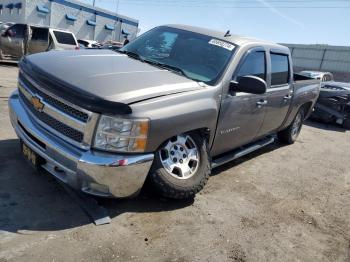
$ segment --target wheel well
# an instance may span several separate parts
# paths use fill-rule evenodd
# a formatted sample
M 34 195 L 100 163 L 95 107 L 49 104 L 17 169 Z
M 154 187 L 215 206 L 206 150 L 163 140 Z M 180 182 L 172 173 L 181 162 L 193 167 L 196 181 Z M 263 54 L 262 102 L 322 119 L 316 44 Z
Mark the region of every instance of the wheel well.
M 304 104 L 299 108 L 303 108 L 305 114 L 305 118 L 307 118 L 310 111 L 313 103 L 312 102 L 308 102 Z
M 209 144 L 210 140 L 210 129 L 205 127 L 206 128 L 200 128 L 192 130 L 190 130 L 183 133 L 192 134 L 198 134 L 205 139 L 208 144 Z M 177 135 L 181 135 L 179 134 L 177 134 L 173 136 L 168 138 L 164 141 L 158 146 L 158 149 L 167 141 L 170 139 L 171 139 Z
M 210 129 L 208 128 L 200 128 L 198 129 L 193 130 L 187 132 L 189 133 L 196 133 L 200 134 L 204 139 L 205 137 L 206 142 L 209 143 L 210 139 Z

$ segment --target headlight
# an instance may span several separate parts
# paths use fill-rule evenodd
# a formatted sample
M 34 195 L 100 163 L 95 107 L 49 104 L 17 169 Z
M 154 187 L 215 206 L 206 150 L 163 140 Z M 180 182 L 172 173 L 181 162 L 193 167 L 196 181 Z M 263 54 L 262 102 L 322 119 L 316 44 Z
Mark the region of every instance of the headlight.
M 146 147 L 147 137 L 149 126 L 149 119 L 127 119 L 115 117 L 106 116 L 102 115 L 99 121 L 94 140 L 94 147 L 98 149 L 109 151 L 122 152 L 143 152 Z

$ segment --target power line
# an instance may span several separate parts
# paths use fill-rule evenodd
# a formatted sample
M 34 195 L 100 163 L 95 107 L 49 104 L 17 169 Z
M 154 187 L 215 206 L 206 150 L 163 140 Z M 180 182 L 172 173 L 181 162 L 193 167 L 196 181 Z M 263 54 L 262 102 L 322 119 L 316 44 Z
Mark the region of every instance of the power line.
M 165 6 L 192 7 L 196 8 L 207 7 L 226 8 L 231 9 L 231 8 L 244 9 L 267 9 L 271 7 L 267 6 L 264 6 L 262 2 L 255 0 L 221 0 L 220 2 L 211 0 L 213 1 L 208 0 L 204 1 L 192 0 L 183 1 L 179 0 L 175 2 L 172 0 L 168 1 L 164 0 L 120 0 L 120 4 L 127 5 L 150 6 Z M 335 2 L 344 3 L 349 3 L 350 5 L 350 0 L 268 0 L 270 1 L 265 0 L 264 2 L 270 4 L 274 3 L 279 5 L 273 5 L 274 8 L 287 9 L 296 9 L 300 8 L 317 9 L 346 9 L 350 8 L 350 6 L 338 5 L 340 6 L 334 5 Z M 117 0 L 98 0 L 99 2 L 110 3 L 115 3 Z M 316 4 L 316 3 L 320 5 L 313 5 L 311 6 L 307 4 Z M 291 3 L 296 3 L 299 5 L 291 5 Z M 331 3 L 333 4 L 326 6 L 322 4 L 329 4 Z
M 203 5 L 216 4 L 214 5 L 226 3 L 227 4 L 261 4 L 263 3 L 257 0 L 238 0 L 234 1 L 230 0 L 221 0 L 220 2 L 214 1 L 196 1 L 198 0 L 180 1 L 182 0 L 177 1 L 151 0 L 146 1 L 140 0 L 122 0 L 120 1 L 124 4 L 133 3 L 141 3 L 145 5 L 152 4 L 175 4 L 173 5 L 182 4 L 194 4 Z M 302 3 L 306 4 L 313 3 L 322 3 L 322 4 L 326 3 L 330 4 L 330 3 L 334 4 L 335 2 L 344 3 L 349 3 L 350 5 L 350 0 L 274 0 L 266 1 L 266 0 L 263 2 L 268 3 L 277 3 L 281 4 L 288 3 Z M 110 3 L 114 3 L 117 1 L 115 0 L 99 0 L 99 2 Z

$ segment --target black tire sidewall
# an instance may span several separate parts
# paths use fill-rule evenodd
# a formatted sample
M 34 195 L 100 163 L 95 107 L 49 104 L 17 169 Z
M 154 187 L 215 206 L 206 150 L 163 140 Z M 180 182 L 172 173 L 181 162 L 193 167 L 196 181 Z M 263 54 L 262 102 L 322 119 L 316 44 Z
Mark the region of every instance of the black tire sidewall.
M 345 121 L 344 119 L 343 126 L 345 129 L 350 130 L 350 119 L 346 119 Z
M 291 141 L 291 142 L 295 142 L 298 138 L 300 134 L 304 120 L 304 110 L 305 109 L 301 108 L 296 115 L 289 129 L 289 137 Z M 301 114 L 301 122 L 297 136 L 294 139 L 292 134 L 293 126 L 294 124 L 299 114 L 300 116 Z
M 283 130 L 278 132 L 277 135 L 280 141 L 287 144 L 292 144 L 296 141 L 299 136 L 304 120 L 305 113 L 304 112 L 304 108 L 301 108 L 297 113 L 294 118 L 292 122 L 287 128 Z M 292 133 L 293 125 L 296 120 L 296 119 L 299 114 L 301 114 L 302 121 L 301 122 L 301 126 L 298 135 L 294 138 L 292 137 Z

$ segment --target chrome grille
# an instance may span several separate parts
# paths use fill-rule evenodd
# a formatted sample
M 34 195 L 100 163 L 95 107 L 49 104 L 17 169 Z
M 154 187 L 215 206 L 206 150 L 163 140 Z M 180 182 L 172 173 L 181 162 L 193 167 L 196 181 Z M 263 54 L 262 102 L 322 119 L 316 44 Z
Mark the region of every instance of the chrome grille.
M 47 125 L 51 128 L 62 134 L 67 137 L 79 143 L 83 142 L 83 133 L 74 129 L 55 119 L 47 114 L 46 113 L 37 111 L 33 106 L 28 100 L 23 93 L 19 90 L 20 97 L 21 99 L 34 116 Z
M 48 131 L 68 142 L 82 149 L 89 149 L 92 141 L 94 132 L 99 116 L 99 114 L 88 111 L 61 98 L 40 86 L 38 82 L 25 72 L 20 69 L 20 73 L 18 85 L 20 100 L 23 105 L 36 122 Z
M 35 93 L 41 96 L 45 101 L 46 102 L 56 108 L 70 116 L 83 122 L 86 123 L 88 120 L 89 115 L 86 113 L 78 110 L 66 104 L 43 92 L 37 88 L 26 79 L 22 72 L 20 72 L 19 77 L 20 81 L 21 81 L 25 84 L 27 89 L 33 93 Z

